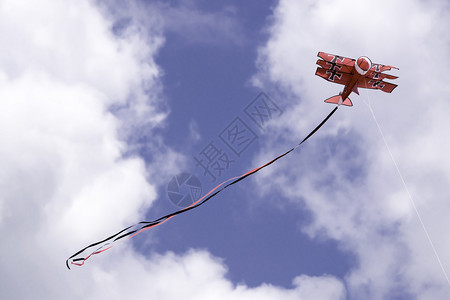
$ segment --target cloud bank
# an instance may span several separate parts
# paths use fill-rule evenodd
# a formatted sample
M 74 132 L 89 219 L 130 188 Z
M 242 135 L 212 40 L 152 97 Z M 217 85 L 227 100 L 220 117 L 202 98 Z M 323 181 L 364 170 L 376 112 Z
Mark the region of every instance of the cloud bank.
M 354 108 L 342 107 L 299 154 L 256 178 L 263 191 L 278 190 L 293 202 L 305 206 L 313 215 L 313 221 L 303 230 L 315 239 L 336 239 L 342 248 L 358 256 L 357 267 L 349 271 L 345 281 L 350 299 L 446 299 L 450 293 L 450 287 L 427 239 L 405 189 L 386 148 L 368 107 L 371 105 L 379 122 L 441 260 L 446 273 L 450 273 L 450 245 L 448 235 L 450 208 L 448 182 L 450 174 L 448 129 L 450 122 L 446 114 L 450 109 L 447 97 L 449 90 L 448 60 L 443 59 L 450 50 L 449 35 L 445 32 L 449 25 L 449 7 L 444 1 L 381 1 L 374 3 L 367 1 L 285 1 L 279 2 L 268 30 L 270 37 L 266 45 L 260 49 L 258 63 L 260 73 L 254 77 L 253 84 L 266 87 L 271 86 L 287 95 L 292 106 L 273 127 L 269 136 L 279 136 L 285 145 L 291 145 L 315 126 L 333 107 L 321 101 L 343 90 L 341 86 L 331 84 L 314 75 L 317 51 L 321 51 L 350 57 L 369 56 L 373 62 L 394 65 L 401 69 L 393 74 L 401 77 L 394 82 L 400 86 L 391 94 L 373 91 L 360 90 L 360 96 L 352 95 Z M 263 161 L 281 149 L 263 149 L 258 160 Z M 275 184 L 268 186 L 267 177 L 276 178 Z
M 126 297 L 140 299 L 152 297 L 162 299 L 344 299 L 345 291 L 341 281 L 329 276 L 319 277 L 300 276 L 294 279 L 292 289 L 286 289 L 266 284 L 253 288 L 242 285 L 235 285 L 227 280 L 225 264 L 205 251 L 193 250 L 183 255 L 169 253 L 144 256 L 125 243 L 96 258 L 89 268 L 78 268 L 68 272 L 64 265 L 65 259 L 81 246 L 104 237 L 105 228 L 121 228 L 138 220 L 157 198 L 156 187 L 147 181 L 156 165 L 144 161 L 131 150 L 136 140 L 133 131 L 145 128 L 147 137 L 153 135 L 152 128 L 163 124 L 166 111 L 160 109 L 161 86 L 158 80 L 160 71 L 152 59 L 163 44 L 164 38 L 156 16 L 154 27 L 144 29 L 132 17 L 127 24 L 118 25 L 111 11 L 90 1 L 3 1 L 0 7 L 0 37 L 3 42 L 0 57 L 0 137 L 3 142 L 0 151 L 0 232 L 2 239 L 0 250 L 0 295 L 6 299 L 122 299 Z M 163 153 L 168 149 L 156 134 L 154 149 Z M 168 164 L 179 158 L 175 153 L 169 153 Z

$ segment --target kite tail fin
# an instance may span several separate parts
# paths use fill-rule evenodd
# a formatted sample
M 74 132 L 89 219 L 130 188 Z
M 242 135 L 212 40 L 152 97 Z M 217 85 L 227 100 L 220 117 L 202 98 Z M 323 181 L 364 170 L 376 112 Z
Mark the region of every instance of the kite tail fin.
M 337 95 L 332 97 L 331 97 L 325 100 L 326 103 L 331 103 L 341 105 L 341 104 L 347 106 L 353 106 L 352 102 L 351 101 L 348 97 L 344 100 L 343 101 L 341 95 Z

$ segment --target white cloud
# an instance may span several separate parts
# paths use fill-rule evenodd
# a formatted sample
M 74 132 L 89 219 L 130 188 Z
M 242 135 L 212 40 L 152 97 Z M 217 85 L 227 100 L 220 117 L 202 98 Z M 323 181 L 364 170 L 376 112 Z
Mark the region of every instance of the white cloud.
M 104 237 L 105 229 L 119 229 L 138 220 L 156 197 L 155 187 L 146 181 L 153 168 L 162 168 L 159 164 L 146 166 L 143 160 L 134 156 L 123 156 L 130 148 L 124 141 L 132 128 L 151 128 L 163 122 L 165 112 L 158 109 L 161 88 L 158 82 L 159 70 L 153 61 L 153 57 L 163 41 L 157 25 L 145 31 L 135 23 L 125 28 L 118 37 L 112 34 L 112 17 L 104 17 L 107 12 L 104 6 L 102 12 L 89 1 L 3 1 L 0 7 L 0 38 L 3 42 L 0 57 L 0 153 L 0 233 L 2 240 L 0 251 L 0 296 L 6 299 L 120 299 L 126 298 L 193 299 L 308 299 L 312 297 L 324 299 L 341 299 L 346 295 L 342 283 L 334 277 L 299 277 L 294 280 L 292 290 L 268 285 L 251 288 L 243 285 L 235 286 L 226 278 L 226 268 L 224 264 L 204 251 L 192 251 L 184 255 L 156 254 L 147 258 L 134 251 L 130 244 L 124 243 L 88 261 L 86 268 L 73 268 L 69 272 L 64 265 L 65 259 L 80 247 Z M 182 158 L 165 146 L 160 137 L 155 136 L 156 141 L 152 146 L 160 157 L 168 152 L 165 168 L 170 168 L 172 162 Z
M 244 38 L 241 26 L 237 20 L 236 15 L 236 9 L 231 6 L 225 6 L 221 11 L 215 12 L 208 12 L 200 10 L 195 4 L 195 1 L 180 1 L 179 5 L 175 6 L 163 5 L 156 5 L 155 7 L 159 12 L 165 16 L 164 21 L 164 27 L 166 31 L 176 33 L 185 38 L 185 40 L 192 43 L 213 44 L 218 44 L 222 46 L 231 45 L 239 45 L 244 42 Z
M 162 255 L 155 255 L 148 260 L 133 253 L 132 256 L 127 254 L 119 261 L 115 261 L 114 265 L 101 269 L 94 267 L 91 285 L 87 285 L 84 294 L 88 295 L 87 299 L 120 299 L 126 297 L 137 299 L 157 298 L 162 299 L 251 299 L 310 299 L 316 297 L 322 299 L 344 299 L 345 292 L 341 282 L 332 277 L 321 278 L 302 276 L 294 279 L 292 289 L 286 289 L 266 284 L 251 289 L 243 285 L 235 286 L 225 278 L 226 269 L 222 263 L 204 251 L 191 251 L 182 256 L 169 253 Z
M 237 15 L 237 11 L 236 7 L 224 5 L 222 9 L 217 11 L 209 11 L 201 9 L 195 1 L 187 0 L 175 1 L 170 3 L 162 1 L 144 2 L 146 3 L 135 1 L 124 3 L 123 1 L 107 0 L 110 5 L 109 10 L 122 21 L 117 24 L 126 27 L 129 25 L 130 14 L 135 19 L 146 24 L 151 24 L 153 28 L 158 28 L 166 33 L 175 34 L 184 41 L 190 44 L 199 44 L 227 46 L 238 46 L 245 42 L 242 26 L 238 20 Z M 153 17 L 149 18 L 149 14 Z
M 97 271 L 96 285 L 112 287 L 112 290 L 99 290 L 92 294 L 92 298 L 115 298 L 126 297 L 137 298 L 182 299 L 264 299 L 311 299 L 315 298 L 326 299 L 344 299 L 345 293 L 341 282 L 332 277 L 326 277 L 322 278 L 302 276 L 294 279 L 292 289 L 286 289 L 266 284 L 251 289 L 243 285 L 235 286 L 225 278 L 226 269 L 222 263 L 204 251 L 191 251 L 181 256 L 170 253 L 163 255 L 156 255 L 149 261 L 143 258 L 129 257 L 105 271 Z M 128 272 L 130 267 L 135 272 L 129 277 L 123 275 Z M 112 286 L 114 282 L 120 282 L 120 285 Z
M 4 1 L 0 7 L 0 37 L 4 41 L 0 61 L 1 76 L 0 87 L 0 135 L 3 145 L 0 150 L 1 175 L 0 180 L 0 230 L 4 239 L 0 252 L 7 259 L 1 261 L 1 292 L 8 298 L 52 298 L 71 285 L 66 279 L 60 288 L 55 289 L 51 283 L 65 277 L 62 273 L 65 257 L 83 245 L 104 234 L 105 228 L 116 228 L 134 221 L 156 197 L 155 188 L 146 182 L 147 171 L 143 162 L 140 158 L 121 159 L 126 146 L 117 135 L 122 122 L 107 110 L 112 104 L 125 104 L 130 91 L 140 86 L 143 81 L 153 81 L 158 72 L 143 60 L 139 51 L 149 51 L 137 36 L 129 36 L 128 40 L 118 40 L 110 32 L 110 23 L 88 1 L 52 1 L 30 2 Z M 23 282 L 27 282 L 27 288 L 23 288 Z
M 304 201 L 314 216 L 312 223 L 304 230 L 313 237 L 325 237 L 338 240 L 343 248 L 356 254 L 359 260 L 358 267 L 350 271 L 346 279 L 350 299 L 385 299 L 401 295 L 427 299 L 445 299 L 450 295 L 450 288 L 436 260 L 408 197 L 365 102 L 370 100 L 399 166 L 406 180 L 446 270 L 450 274 L 450 246 L 445 228 L 450 228 L 448 216 L 450 212 L 448 181 L 450 175 L 448 134 L 449 120 L 446 114 L 450 109 L 447 97 L 449 90 L 448 60 L 444 58 L 449 51 L 449 35 L 444 31 L 450 27 L 449 9 L 443 1 L 380 1 L 376 3 L 365 1 L 285 1 L 279 3 L 269 32 L 271 36 L 265 47 L 260 49 L 259 64 L 261 71 L 254 79 L 254 84 L 275 84 L 296 101 L 273 128 L 270 136 L 280 135 L 292 143 L 312 129 L 333 107 L 321 101 L 343 90 L 341 86 L 331 84 L 314 75 L 317 51 L 321 51 L 352 57 L 367 55 L 375 62 L 395 65 L 401 69 L 393 74 L 401 77 L 395 81 L 400 86 L 391 94 L 360 90 L 362 96 L 351 96 L 355 106 L 351 108 L 342 108 L 307 144 L 301 152 L 290 157 L 266 174 L 272 178 L 278 178 L 274 186 L 267 186 L 268 179 L 261 174 L 257 179 L 266 191 L 277 187 L 294 202 Z M 271 149 L 264 149 L 263 153 L 279 153 Z

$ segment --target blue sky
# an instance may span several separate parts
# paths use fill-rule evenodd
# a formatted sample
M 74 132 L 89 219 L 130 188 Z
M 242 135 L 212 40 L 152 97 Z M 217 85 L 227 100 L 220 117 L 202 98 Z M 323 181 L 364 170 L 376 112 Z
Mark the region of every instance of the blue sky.
M 449 62 L 445 58 L 449 52 L 449 8 L 446 1 L 379 1 L 375 7 L 371 1 L 226 1 L 114 1 L 4 1 L 0 6 L 0 36 L 3 43 L 0 59 L 0 156 L 0 231 L 4 241 L 0 250 L 0 298 L 75 299 L 281 299 L 448 299 L 450 294 L 450 262 L 448 182 L 450 175 L 448 125 Z M 184 171 L 199 178 L 203 193 L 230 177 L 245 173 L 293 147 L 334 108 L 322 102 L 342 89 L 314 75 L 318 50 L 354 58 L 366 54 L 373 62 L 395 65 L 398 88 L 391 94 L 361 90 L 359 95 L 351 95 L 354 107 L 342 107 L 303 147 L 265 169 L 226 190 L 201 207 L 192 210 L 88 260 L 84 266 L 65 269 L 64 260 L 83 247 L 141 220 L 151 220 L 179 209 L 167 196 L 167 186 L 172 177 Z M 233 162 L 213 181 L 195 161 L 212 144 Z M 236 124 L 246 129 L 252 141 L 244 148 L 230 149 L 223 140 Z M 248 114 L 257 99 L 270 102 L 274 113 L 261 128 Z M 389 154 L 390 150 L 409 190 L 404 185 Z
M 204 193 L 226 179 L 239 175 L 255 167 L 251 160 L 262 143 L 277 142 L 277 138 L 268 136 L 243 111 L 264 89 L 254 87 L 248 82 L 257 71 L 256 63 L 257 49 L 269 38 L 265 28 L 272 12 L 273 0 L 265 3 L 239 5 L 235 3 L 227 3 L 235 8 L 232 21 L 237 31 L 234 38 L 207 40 L 211 37 L 189 40 L 189 30 L 180 28 L 165 35 L 166 41 L 156 57 L 156 62 L 164 72 L 162 79 L 170 109 L 166 127 L 162 129 L 165 143 L 172 148 L 186 155 L 188 162 L 183 171 L 192 173 L 200 179 Z M 252 208 L 259 200 L 255 187 L 248 179 L 238 186 L 234 186 L 197 211 L 181 216 L 166 226 L 158 228 L 155 233 L 158 243 L 144 251 L 174 251 L 181 254 L 191 248 L 206 249 L 213 254 L 224 259 L 229 268 L 228 276 L 235 283 L 243 282 L 251 286 L 267 283 L 291 287 L 292 279 L 300 272 L 309 275 L 319 275 L 325 273 L 342 277 L 351 264 L 350 253 L 341 253 L 333 241 L 312 241 L 298 229 L 309 217 L 308 212 L 294 206 L 280 208 L 276 206 Z M 237 117 L 241 118 L 257 137 L 238 157 L 221 140 L 219 135 Z M 214 178 L 204 172 L 193 157 L 202 158 L 201 152 L 211 141 L 233 161 L 221 176 L 213 171 Z M 161 198 L 156 205 L 161 207 L 161 211 L 148 213 L 147 219 L 156 218 L 163 211 L 170 212 L 176 208 L 164 197 L 166 185 L 160 189 Z M 205 13 L 221 13 L 227 6 L 197 2 L 194 8 Z M 195 129 L 199 139 L 192 141 L 191 124 L 195 124 Z M 282 195 L 273 195 L 271 201 L 283 203 Z M 210 24 L 212 32 L 219 31 L 220 24 Z M 274 111 L 273 119 L 283 117 L 281 111 Z M 135 239 L 136 243 L 149 238 L 146 234 Z M 179 3 L 174 5 L 175 10 L 184 4 Z M 276 96 L 271 101 L 278 102 Z

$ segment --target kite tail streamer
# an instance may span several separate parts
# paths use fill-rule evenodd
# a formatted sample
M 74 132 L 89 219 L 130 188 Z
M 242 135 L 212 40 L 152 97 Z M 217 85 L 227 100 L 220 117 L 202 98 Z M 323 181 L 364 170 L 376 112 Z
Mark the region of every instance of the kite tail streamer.
M 324 119 L 321 123 L 314 128 L 304 139 L 292 148 L 263 165 L 239 176 L 231 178 L 221 183 L 214 188 L 202 197 L 187 207 L 152 221 L 142 221 L 134 225 L 128 227 L 107 238 L 89 245 L 75 253 L 66 260 L 66 265 L 69 270 L 70 268 L 70 264 L 81 266 L 92 256 L 103 252 L 113 247 L 113 243 L 126 237 L 130 238 L 145 230 L 162 224 L 177 215 L 188 211 L 198 207 L 206 202 L 228 187 L 240 181 L 266 167 L 270 165 L 279 159 L 285 156 L 299 147 L 305 142 L 322 127 L 335 112 L 339 108 L 336 106 Z M 85 252 L 89 250 L 93 251 L 86 256 L 80 256 Z

